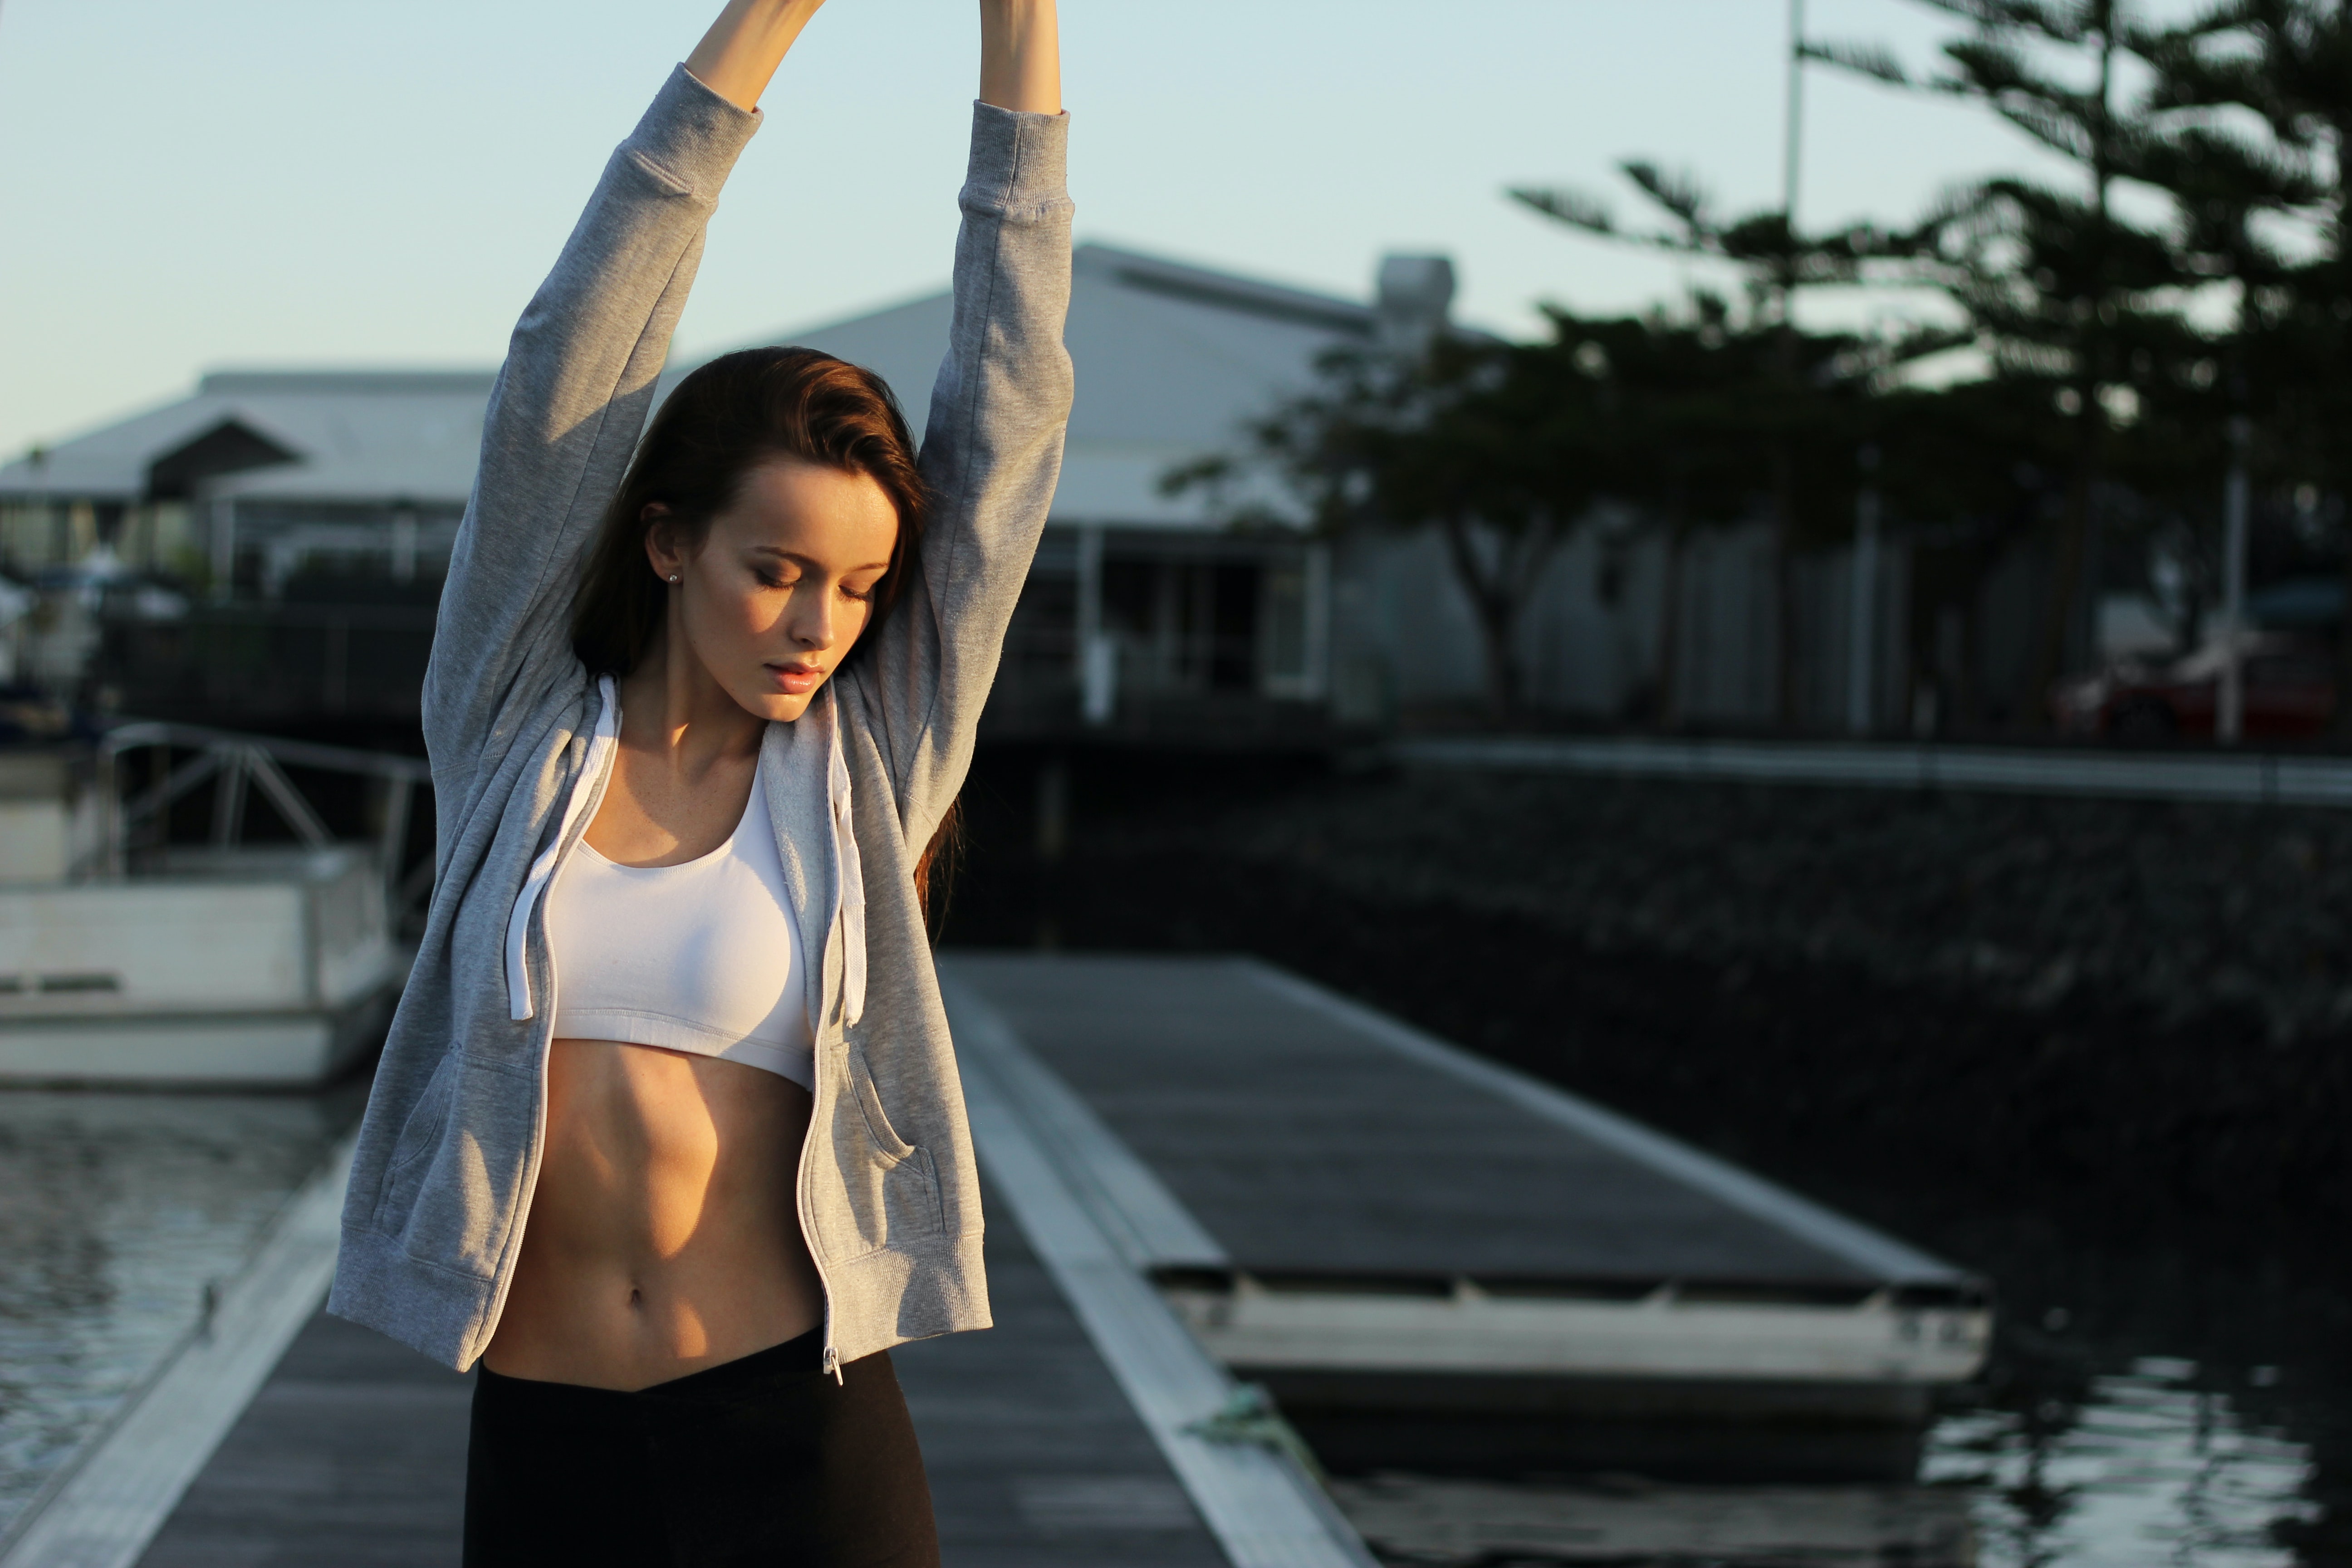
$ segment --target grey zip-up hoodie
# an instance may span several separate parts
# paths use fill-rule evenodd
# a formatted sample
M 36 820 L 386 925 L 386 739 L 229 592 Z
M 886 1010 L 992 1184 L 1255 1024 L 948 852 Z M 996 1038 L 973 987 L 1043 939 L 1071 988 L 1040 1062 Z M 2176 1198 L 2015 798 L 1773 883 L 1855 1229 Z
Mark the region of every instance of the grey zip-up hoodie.
M 480 466 L 444 592 L 423 704 L 438 817 L 436 879 L 421 948 L 392 1026 L 357 1142 L 330 1308 L 462 1371 L 482 1353 L 499 1321 L 540 1165 L 554 986 L 540 896 L 592 819 L 612 768 L 617 712 L 612 682 L 591 678 L 570 647 L 567 624 L 583 555 L 638 440 L 721 183 L 759 121 L 678 68 L 613 159 L 554 268 L 520 319 L 488 410 Z M 893 615 L 797 721 L 768 726 L 761 773 L 809 968 L 815 1105 L 797 1178 L 798 1215 L 825 1289 L 827 1368 L 911 1339 L 988 1326 L 980 1203 L 959 1079 L 911 870 L 966 774 L 976 722 L 1055 486 L 1073 381 L 1061 334 L 1068 300 L 1070 204 L 1063 187 L 1066 120 L 975 105 L 949 348 L 932 395 L 919 463 L 937 501 L 918 564 Z

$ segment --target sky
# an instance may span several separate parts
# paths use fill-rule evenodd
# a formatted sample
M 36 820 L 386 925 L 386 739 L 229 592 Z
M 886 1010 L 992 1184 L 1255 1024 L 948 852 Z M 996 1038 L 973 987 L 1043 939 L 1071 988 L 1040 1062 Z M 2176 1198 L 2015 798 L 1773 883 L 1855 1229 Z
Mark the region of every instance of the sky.
M 607 154 L 716 11 L 718 0 L 0 0 L 0 457 L 184 394 L 205 368 L 237 365 L 493 366 L 513 319 L 553 258 Z M 1713 268 L 1576 235 L 1505 199 L 1510 184 L 1576 184 L 1639 216 L 1614 162 L 1640 154 L 1696 170 L 1728 212 L 1780 202 L 1788 0 L 1063 0 L 1064 63 L 1078 237 L 1361 298 L 1384 251 L 1445 251 L 1461 279 L 1458 317 L 1514 334 L 1535 331 L 1540 300 L 1605 312 L 1735 281 Z M 687 353 L 761 340 L 940 289 L 947 277 L 978 45 L 972 0 L 831 0 L 783 66 L 719 210 L 676 347 Z M 1801 217 L 1809 227 L 1849 217 L 1905 218 L 1951 181 L 1999 169 L 2053 167 L 1983 110 L 1814 70 L 1808 75 Z M 1916 65 L 1928 63 L 1949 22 L 1916 0 L 1810 0 L 1810 35 L 1888 41 Z M 1845 321 L 1917 308 L 1899 298 L 1819 299 L 1811 310 Z

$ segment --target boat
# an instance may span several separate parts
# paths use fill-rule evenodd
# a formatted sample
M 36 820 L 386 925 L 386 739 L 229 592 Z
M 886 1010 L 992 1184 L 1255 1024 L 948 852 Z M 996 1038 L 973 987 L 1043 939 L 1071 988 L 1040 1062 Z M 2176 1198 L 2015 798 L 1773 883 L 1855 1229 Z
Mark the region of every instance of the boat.
M 109 728 L 91 745 L 26 748 L 0 754 L 0 1084 L 259 1089 L 319 1087 L 350 1070 L 376 1045 L 410 961 L 402 931 L 430 882 L 431 855 L 412 868 L 411 820 L 430 772 L 420 759 L 174 724 L 133 721 Z M 338 837 L 288 771 L 361 784 L 377 831 L 368 838 Z M 248 817 L 275 817 L 284 842 L 247 842 Z M 182 842 L 192 816 L 209 828 L 201 842 Z

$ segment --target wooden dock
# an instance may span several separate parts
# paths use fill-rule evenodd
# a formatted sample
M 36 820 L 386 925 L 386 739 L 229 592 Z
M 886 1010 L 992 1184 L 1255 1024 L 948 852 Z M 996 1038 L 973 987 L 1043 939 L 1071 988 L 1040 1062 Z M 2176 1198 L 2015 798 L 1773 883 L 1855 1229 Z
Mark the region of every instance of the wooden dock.
M 1770 1426 L 1773 1461 L 1808 1478 L 1901 1478 L 1935 1390 L 1972 1377 L 1986 1352 L 1992 1318 L 1986 1287 L 1959 1269 L 1676 1142 L 1252 960 L 958 955 L 943 963 L 961 1050 L 1021 1087 L 1020 1100 L 1052 1124 L 1062 1165 L 1201 1342 L 1232 1372 L 1267 1384 L 1328 1459 L 1344 1468 L 1622 1468 L 1664 1465 L 1663 1444 L 1689 1450 L 1697 1468 L 1736 1468 L 1737 1428 Z
M 1223 1568 L 1225 1556 L 1014 1226 L 998 1225 L 989 1235 L 988 1264 L 997 1329 L 902 1348 L 893 1354 L 925 1451 L 947 1563 L 968 1568 Z M 321 1315 L 309 1323 L 140 1559 L 141 1568 L 205 1568 L 266 1563 L 274 1568 L 418 1568 L 458 1563 L 470 1378 L 452 1373 L 369 1331 Z
M 1764 1432 L 1777 1464 L 1839 1481 L 1906 1482 L 1928 1392 L 1974 1373 L 1990 1324 L 1983 1287 L 1956 1268 L 1671 1140 L 1250 960 L 957 954 L 940 965 L 984 1181 L 994 1330 L 903 1347 L 895 1356 L 924 1448 L 950 1568 L 1372 1568 L 1371 1552 L 1244 1382 L 1266 1385 L 1331 1469 L 1366 1476 L 1392 1468 L 1496 1478 L 1543 1470 L 1670 1471 L 1675 1455 L 1743 1426 Z M 339 1170 L 316 1180 L 204 1331 L 0 1554 L 0 1568 L 352 1568 L 457 1562 L 469 1383 L 367 1331 L 314 1314 L 331 1260 Z M 1358 1510 L 1419 1508 L 1352 1482 Z

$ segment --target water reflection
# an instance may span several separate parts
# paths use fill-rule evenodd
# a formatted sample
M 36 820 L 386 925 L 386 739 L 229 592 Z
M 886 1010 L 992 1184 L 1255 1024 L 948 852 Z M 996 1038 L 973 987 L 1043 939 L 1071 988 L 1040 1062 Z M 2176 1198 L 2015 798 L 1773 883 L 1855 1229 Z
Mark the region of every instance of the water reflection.
M 353 1111 L 347 1097 L 189 1095 L 0 1091 L 0 1531 L 199 1317 L 205 1283 L 233 1273 L 287 1197 L 316 1167 Z
M 1335 1499 L 1384 1563 L 1446 1568 L 1498 1568 L 1552 1563 L 1633 1564 L 1738 1563 L 1756 1565 L 1904 1563 L 1909 1568 L 1966 1568 L 1976 1561 L 1968 1500 L 1959 1492 L 1918 1487 L 1654 1485 L 1633 1477 L 1581 1478 L 1573 1481 L 1504 1483 L 1400 1475 L 1335 1480 Z
M 2142 1356 L 2125 1372 L 2094 1376 L 2073 1401 L 2036 1395 L 2029 1411 L 1983 1408 L 1948 1415 L 1929 1432 L 1917 1485 L 1903 1487 L 1656 1485 L 1632 1476 L 1501 1481 L 1390 1474 L 1335 1482 L 1337 1499 L 1386 1562 L 1459 1568 L 1551 1563 L 1909 1564 L 1914 1568 L 2134 1568 L 2166 1563 L 2210 1568 L 2268 1568 L 2297 1561 L 2285 1538 L 2321 1518 L 2310 1447 L 2245 1419 L 2227 1392 L 2201 1385 L 2195 1362 Z
M 2125 1373 L 2096 1376 L 2079 1407 L 2047 1400 L 2029 1412 L 1987 1410 L 1949 1418 L 1933 1432 L 1922 1479 L 1968 1488 L 1979 1536 L 1981 1562 L 1992 1568 L 2056 1564 L 2083 1568 L 2168 1562 L 2230 1568 L 2265 1568 L 2295 1561 L 2282 1532 L 2317 1521 L 2322 1510 L 2308 1496 L 2316 1470 L 2306 1445 L 2247 1422 L 2226 1392 L 2200 1386 L 2196 1362 L 2142 1356 Z

